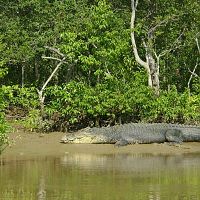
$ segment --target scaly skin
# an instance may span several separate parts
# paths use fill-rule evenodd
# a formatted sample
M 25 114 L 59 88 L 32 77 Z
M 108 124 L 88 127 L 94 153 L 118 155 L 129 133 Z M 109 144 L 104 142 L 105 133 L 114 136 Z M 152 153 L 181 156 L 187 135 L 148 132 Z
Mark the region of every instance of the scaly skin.
M 141 144 L 150 143 L 157 143 L 172 142 L 176 143 L 189 142 L 200 142 L 200 127 L 198 126 L 185 125 L 171 124 L 166 124 L 162 123 L 158 124 L 142 124 L 128 123 L 130 124 L 119 125 L 111 127 L 95 128 L 89 128 L 83 129 L 76 133 L 66 134 L 61 140 L 61 142 L 66 143 L 72 143 L 107 144 L 116 144 L 116 146 L 123 146 L 129 144 L 133 144 L 137 143 Z

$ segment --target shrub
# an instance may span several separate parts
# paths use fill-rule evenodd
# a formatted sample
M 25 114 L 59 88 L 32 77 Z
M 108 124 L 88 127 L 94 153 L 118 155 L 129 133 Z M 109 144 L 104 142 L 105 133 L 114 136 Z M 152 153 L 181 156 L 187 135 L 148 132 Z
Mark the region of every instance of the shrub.
M 9 142 L 8 131 L 9 127 L 7 123 L 5 122 L 4 113 L 0 112 L 0 155 L 4 149 L 8 146 Z
M 4 114 L 4 110 L 6 105 L 4 101 L 2 99 L 4 98 L 2 98 L 3 96 L 1 90 L 0 91 L 0 155 L 4 149 L 5 149 L 8 144 L 9 140 L 8 142 L 8 136 L 7 132 L 9 127 L 8 126 L 8 125 L 5 120 Z
M 175 87 L 173 87 L 170 91 L 166 92 L 166 91 L 161 92 L 160 96 L 147 104 L 147 109 L 148 111 L 144 117 L 145 120 L 153 122 L 158 122 L 177 123 L 182 123 L 199 124 L 200 122 L 200 99 L 199 95 L 190 95 L 188 91 L 187 90 L 183 93 L 178 93 Z

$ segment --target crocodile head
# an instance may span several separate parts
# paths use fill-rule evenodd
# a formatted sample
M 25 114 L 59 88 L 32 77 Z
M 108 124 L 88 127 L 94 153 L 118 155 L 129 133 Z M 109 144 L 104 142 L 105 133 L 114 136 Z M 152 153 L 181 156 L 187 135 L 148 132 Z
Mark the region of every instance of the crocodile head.
M 85 144 L 83 143 L 88 144 L 101 144 L 106 143 L 108 138 L 105 136 L 100 134 L 96 134 L 84 131 L 80 131 L 80 132 L 73 133 L 69 133 L 64 136 L 63 137 L 61 140 L 62 143 L 69 143 L 82 144 L 80 143 Z

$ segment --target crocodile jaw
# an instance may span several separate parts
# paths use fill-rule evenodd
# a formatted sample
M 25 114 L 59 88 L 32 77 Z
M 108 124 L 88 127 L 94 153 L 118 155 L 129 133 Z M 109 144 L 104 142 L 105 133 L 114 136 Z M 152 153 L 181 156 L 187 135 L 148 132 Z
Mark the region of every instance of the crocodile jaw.
M 95 144 L 104 143 L 106 142 L 105 138 L 101 136 L 102 137 L 90 136 L 84 136 L 81 138 L 76 138 L 73 142 L 73 143 L 80 144 L 85 144 L 83 143 L 88 144 Z
M 107 143 L 107 137 L 106 137 L 102 135 L 98 135 L 98 136 L 91 134 L 85 134 L 81 133 L 83 134 L 71 134 L 64 136 L 61 140 L 61 142 L 65 143 L 78 144 L 100 144 Z

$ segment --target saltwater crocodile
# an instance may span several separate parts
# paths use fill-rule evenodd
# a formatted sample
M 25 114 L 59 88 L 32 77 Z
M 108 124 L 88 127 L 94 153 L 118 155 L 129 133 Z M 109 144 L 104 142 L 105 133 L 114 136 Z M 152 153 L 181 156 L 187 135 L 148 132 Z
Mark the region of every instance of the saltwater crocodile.
M 64 136 L 61 140 L 61 142 L 66 143 L 73 143 L 106 144 L 114 144 L 117 146 L 121 146 L 131 144 L 159 143 L 170 142 L 174 143 L 191 142 L 200 142 L 200 126 L 199 126 L 172 124 L 156 123 L 158 124 L 144 124 L 128 123 L 130 124 L 119 125 L 111 127 L 93 128 L 86 128 L 79 131 L 75 133 L 69 133 Z

